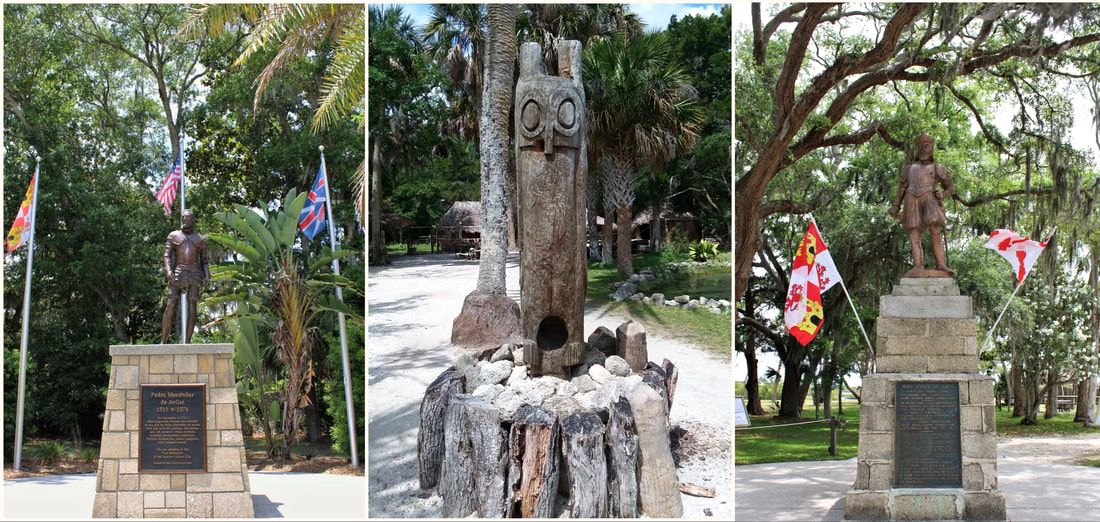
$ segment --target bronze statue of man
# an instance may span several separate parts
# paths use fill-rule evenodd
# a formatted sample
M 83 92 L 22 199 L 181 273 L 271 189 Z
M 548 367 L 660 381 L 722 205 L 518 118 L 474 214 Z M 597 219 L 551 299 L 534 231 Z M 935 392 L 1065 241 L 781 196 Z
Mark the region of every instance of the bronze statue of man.
M 890 215 L 896 218 L 909 233 L 913 256 L 913 268 L 904 277 L 949 277 L 955 272 L 947 266 L 943 234 L 946 218 L 943 200 L 955 194 L 956 188 L 946 167 L 934 161 L 934 138 L 925 132 L 916 139 L 916 156 L 914 161 L 903 168 L 899 178 L 899 189 L 895 201 L 890 210 Z M 921 238 L 925 230 L 929 230 L 935 263 L 935 271 L 925 270 Z M 905 211 L 898 212 L 903 202 Z M 937 185 L 943 186 L 944 191 L 938 190 Z
M 176 308 L 182 294 L 187 294 L 187 321 L 185 337 L 181 342 L 185 343 L 189 342 L 197 321 L 197 303 L 210 277 L 206 248 L 206 238 L 195 230 L 195 216 L 191 210 L 184 210 L 181 217 L 181 229 L 170 233 L 165 244 L 163 260 L 169 291 L 169 297 L 163 317 L 161 343 L 166 343 L 174 323 Z

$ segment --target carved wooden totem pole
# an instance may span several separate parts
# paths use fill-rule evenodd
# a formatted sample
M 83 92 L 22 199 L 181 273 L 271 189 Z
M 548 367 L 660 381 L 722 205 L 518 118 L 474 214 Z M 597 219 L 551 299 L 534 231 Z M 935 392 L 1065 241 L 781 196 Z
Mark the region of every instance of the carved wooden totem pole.
M 553 375 L 568 378 L 571 367 L 583 362 L 585 347 L 583 333 L 586 286 L 585 179 L 587 168 L 585 99 L 581 73 L 581 44 L 577 41 L 562 41 L 557 48 L 558 76 L 547 75 L 540 45 L 526 42 L 520 49 L 520 74 L 515 93 L 516 157 L 522 246 L 520 265 L 521 309 L 524 340 L 524 358 L 532 375 Z

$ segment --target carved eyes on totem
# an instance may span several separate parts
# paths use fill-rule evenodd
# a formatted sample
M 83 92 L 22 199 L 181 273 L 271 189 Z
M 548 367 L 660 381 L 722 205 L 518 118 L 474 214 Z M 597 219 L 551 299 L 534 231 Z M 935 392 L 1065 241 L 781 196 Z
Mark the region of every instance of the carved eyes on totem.
M 539 133 L 542 129 L 544 123 L 542 119 L 541 108 L 538 102 L 532 99 L 527 101 L 522 108 L 521 117 L 521 121 L 524 129 L 528 132 L 534 134 Z M 564 131 L 573 130 L 576 125 L 576 107 L 573 99 L 564 99 L 558 105 L 556 117 L 556 129 Z M 566 134 L 572 134 L 567 131 Z

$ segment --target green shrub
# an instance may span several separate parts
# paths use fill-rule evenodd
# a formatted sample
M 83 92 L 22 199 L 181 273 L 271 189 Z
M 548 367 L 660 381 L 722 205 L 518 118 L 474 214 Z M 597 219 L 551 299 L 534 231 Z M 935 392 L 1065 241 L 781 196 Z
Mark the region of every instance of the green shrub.
M 98 448 L 91 446 L 85 446 L 81 448 L 74 450 L 72 457 L 83 462 L 98 462 L 99 452 Z
M 699 242 L 694 244 L 689 248 L 688 255 L 691 260 L 698 262 L 705 262 L 718 256 L 719 252 L 717 244 L 706 240 L 700 240 Z
M 60 462 L 66 453 L 66 449 L 63 443 L 56 441 L 42 441 L 29 446 L 28 448 L 28 455 L 32 461 L 40 465 L 52 465 Z

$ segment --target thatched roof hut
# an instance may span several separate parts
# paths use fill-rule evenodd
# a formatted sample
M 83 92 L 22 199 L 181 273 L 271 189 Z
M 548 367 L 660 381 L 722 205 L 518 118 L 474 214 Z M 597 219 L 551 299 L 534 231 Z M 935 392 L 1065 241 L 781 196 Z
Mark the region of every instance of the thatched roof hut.
M 437 231 L 441 250 L 445 252 L 465 252 L 473 248 L 480 248 L 480 241 L 482 226 L 482 206 L 480 201 L 458 201 L 442 216 Z
M 702 238 L 701 229 L 696 216 L 689 212 L 679 212 L 666 208 L 660 212 L 662 241 L 667 242 L 679 239 L 683 240 L 696 241 Z M 632 221 L 632 227 L 639 237 L 652 240 L 653 207 L 649 207 L 639 212 Z

